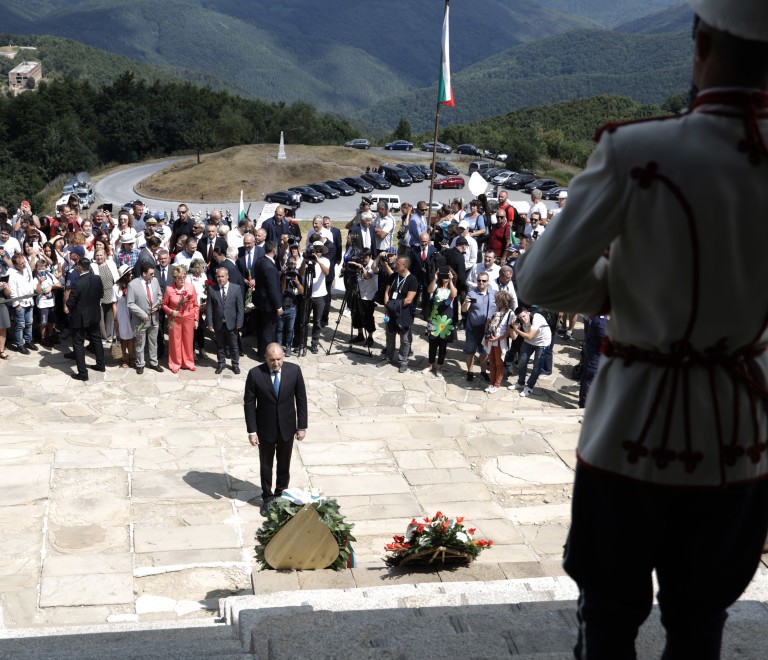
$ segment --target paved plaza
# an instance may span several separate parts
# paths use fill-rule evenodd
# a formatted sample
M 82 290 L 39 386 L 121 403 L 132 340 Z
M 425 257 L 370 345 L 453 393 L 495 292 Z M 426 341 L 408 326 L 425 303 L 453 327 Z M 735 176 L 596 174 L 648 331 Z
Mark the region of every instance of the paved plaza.
M 0 368 L 4 423 L 0 435 L 0 604 L 5 628 L 210 616 L 221 596 L 249 592 L 255 531 L 261 525 L 257 451 L 248 444 L 241 408 L 246 370 L 255 364 L 249 337 L 241 375 L 214 375 L 215 363 L 209 359 L 194 372 L 137 374 L 112 362 L 104 375 L 94 371 L 88 384 L 69 379 L 74 365 L 58 351 L 42 350 L 27 357 L 16 353 Z M 576 404 L 577 383 L 562 376 L 578 358 L 578 344 L 573 341 L 557 349 L 556 377 L 542 382 L 537 395 L 526 400 L 504 388 L 492 396 L 483 392 L 484 380 L 466 383 L 458 341 L 449 352 L 445 381 L 420 372 L 425 365 L 426 345 L 419 325 L 409 371 L 401 375 L 395 367 L 375 368 L 379 349 L 373 357 L 338 340 L 330 353 L 301 357 L 310 403 L 310 425 L 306 440 L 295 448 L 292 466 L 292 486 L 313 486 L 338 499 L 355 528 L 357 565 L 382 567 L 383 546 L 415 516 L 433 515 L 437 510 L 464 518 L 495 545 L 481 555 L 479 562 L 508 565 L 516 577 L 561 575 L 560 557 L 567 527 L 574 452 L 580 419 Z M 349 319 L 342 318 L 338 339 L 348 338 Z M 324 349 L 336 325 L 334 316 L 324 332 Z

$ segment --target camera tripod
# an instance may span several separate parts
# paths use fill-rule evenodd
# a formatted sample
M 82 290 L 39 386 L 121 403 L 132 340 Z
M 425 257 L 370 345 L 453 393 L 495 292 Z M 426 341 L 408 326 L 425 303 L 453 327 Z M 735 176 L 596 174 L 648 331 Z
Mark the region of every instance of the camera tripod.
M 301 309 L 297 319 L 299 323 L 298 334 L 297 349 L 296 353 L 297 357 L 305 357 L 307 350 L 307 342 L 309 334 L 308 328 L 310 316 L 312 309 L 312 290 L 314 282 L 314 264 L 305 269 L 304 282 L 304 294 L 301 301 Z
M 334 331 L 325 355 L 329 355 L 333 346 L 339 326 L 345 310 L 349 307 L 351 312 L 350 319 L 350 346 L 346 351 L 353 352 L 353 347 L 352 342 L 354 335 L 354 322 L 356 318 L 363 322 L 363 311 L 361 308 L 361 303 L 357 277 L 355 272 L 354 277 L 344 278 L 345 288 L 345 293 L 341 304 Z M 370 345 L 366 345 L 368 357 L 372 357 Z

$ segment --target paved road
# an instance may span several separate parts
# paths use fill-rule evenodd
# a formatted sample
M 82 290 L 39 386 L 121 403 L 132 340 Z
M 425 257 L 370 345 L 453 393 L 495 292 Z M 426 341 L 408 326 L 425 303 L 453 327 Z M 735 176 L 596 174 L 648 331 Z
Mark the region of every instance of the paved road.
M 94 186 L 98 204 L 105 202 L 113 203 L 117 208 L 139 196 L 152 211 L 175 211 L 179 203 L 189 203 L 193 213 L 210 211 L 216 209 L 229 209 L 236 214 L 239 204 L 239 199 L 224 203 L 208 204 L 183 200 L 170 201 L 154 199 L 139 195 L 135 189 L 139 182 L 160 170 L 184 159 L 182 158 L 171 158 L 140 165 L 113 173 L 98 181 Z M 344 220 L 353 216 L 359 204 L 361 194 L 313 204 L 304 202 L 297 213 L 299 219 L 310 219 L 316 214 L 328 215 L 335 220 Z M 418 162 L 429 163 L 432 155 L 421 151 L 406 152 L 394 152 L 381 149 L 371 149 L 372 161 L 391 162 Z M 394 187 L 387 191 L 376 191 L 400 196 L 400 201 L 409 201 L 415 205 L 418 200 L 429 200 L 429 187 L 427 182 L 421 182 L 404 188 Z M 432 200 L 442 203 L 447 203 L 455 197 L 469 198 L 471 194 L 466 188 L 462 190 L 436 190 Z M 258 218 L 265 204 L 262 200 L 245 199 L 246 206 L 251 205 L 250 217 Z M 510 191 L 510 200 L 528 200 L 528 196 L 523 193 Z M 438 160 L 450 160 L 453 155 L 440 154 Z M 466 163 L 457 163 L 461 170 L 466 170 Z

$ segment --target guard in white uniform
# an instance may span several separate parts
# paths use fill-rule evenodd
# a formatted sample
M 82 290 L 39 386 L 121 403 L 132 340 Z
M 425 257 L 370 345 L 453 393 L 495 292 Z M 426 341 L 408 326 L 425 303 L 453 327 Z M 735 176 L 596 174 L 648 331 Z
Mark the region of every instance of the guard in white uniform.
M 635 658 L 634 639 L 652 604 L 651 570 L 656 570 L 660 586 L 658 598 L 668 638 L 664 658 L 718 658 L 726 610 L 745 589 L 757 567 L 768 527 L 768 260 L 765 255 L 768 238 L 768 67 L 768 1 L 688 0 L 698 17 L 695 35 L 694 82 L 700 91 L 685 115 L 605 127 L 587 167 L 569 189 L 568 204 L 516 266 L 520 296 L 545 307 L 572 312 L 611 313 L 609 339 L 586 408 L 578 450 L 572 524 L 565 555 L 565 568 L 580 586 L 578 658 Z M 650 237 L 656 246 L 650 259 L 647 251 Z

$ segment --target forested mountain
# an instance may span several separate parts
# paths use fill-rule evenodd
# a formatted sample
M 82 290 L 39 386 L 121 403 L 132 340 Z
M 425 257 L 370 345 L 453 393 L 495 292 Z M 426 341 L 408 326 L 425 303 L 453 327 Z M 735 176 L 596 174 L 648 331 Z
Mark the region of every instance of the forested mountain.
M 587 98 L 602 94 L 626 96 L 642 103 L 661 103 L 670 96 L 689 87 L 692 52 L 692 44 L 689 31 L 658 35 L 638 35 L 602 30 L 582 30 L 554 36 L 515 46 L 466 69 L 454 76 L 453 82 L 456 106 L 441 110 L 441 124 L 446 125 L 469 122 L 497 115 L 499 111 L 553 103 L 567 99 Z M 415 131 L 425 130 L 433 124 L 437 89 L 433 86 L 380 102 L 357 115 L 361 121 L 379 128 L 391 128 L 400 116 L 407 117 Z M 424 99 L 435 100 L 424 104 Z
M 340 0 L 330 3 L 301 0 L 163 0 L 0 0 L 0 25 L 5 31 L 23 34 L 49 34 L 79 39 L 83 43 L 151 64 L 198 70 L 225 80 L 261 99 L 288 101 L 301 100 L 342 113 L 358 110 L 380 99 L 396 96 L 435 80 L 439 66 L 442 3 L 393 0 L 378 3 Z M 453 68 L 457 71 L 486 57 L 489 53 L 510 45 L 585 25 L 585 20 L 563 15 L 526 0 L 484 0 L 480 9 L 477 3 L 457 2 L 452 7 Z
M 686 30 L 692 36 L 694 13 L 686 2 L 619 25 L 614 29 L 624 32 L 640 34 L 657 34 L 678 32 Z
M 641 17 L 672 5 L 678 4 L 681 0 L 537 0 L 540 5 L 562 12 L 592 20 L 604 27 L 613 27 L 619 24 Z

